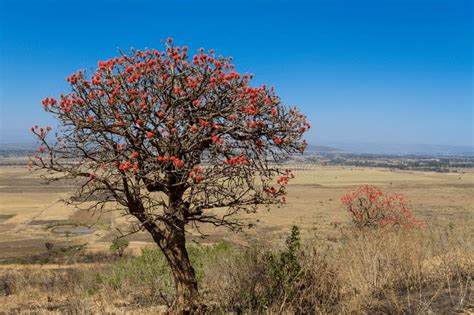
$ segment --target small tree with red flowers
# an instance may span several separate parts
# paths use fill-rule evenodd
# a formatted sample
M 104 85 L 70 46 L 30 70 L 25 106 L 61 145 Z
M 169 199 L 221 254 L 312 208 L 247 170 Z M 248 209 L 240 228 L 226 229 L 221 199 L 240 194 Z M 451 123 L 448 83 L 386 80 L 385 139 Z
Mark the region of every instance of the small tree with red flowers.
M 165 51 L 148 50 L 142 51 L 132 49 L 128 55 L 122 53 L 119 57 L 98 63 L 98 67 L 89 77 L 81 70 L 67 78 L 71 86 L 71 92 L 60 96 L 59 100 L 47 98 L 42 101 L 44 109 L 55 116 L 60 124 L 56 135 L 51 137 L 51 128 L 32 127 L 32 131 L 40 141 L 39 151 L 30 162 L 33 168 L 45 170 L 56 178 L 81 180 L 77 192 L 68 199 L 68 203 L 85 206 L 90 210 L 117 208 L 136 219 L 136 224 L 129 232 L 148 231 L 167 259 L 174 276 L 178 307 L 190 307 L 198 302 L 198 288 L 195 273 L 189 260 L 185 245 L 186 227 L 207 224 L 238 229 L 245 224 L 234 216 L 241 212 L 254 213 L 259 205 L 279 204 L 285 201 L 285 185 L 292 176 L 290 172 L 279 167 L 279 162 L 289 154 L 303 152 L 306 144 L 301 135 L 310 127 L 305 117 L 294 108 L 286 108 L 271 88 L 250 86 L 252 75 L 237 73 L 231 63 L 232 59 L 218 56 L 211 49 L 206 54 L 202 48 L 193 58 L 188 58 L 188 47 L 176 47 L 168 38 Z
M 341 197 L 341 201 L 347 210 L 353 223 L 358 227 L 366 227 L 370 228 L 399 226 L 404 227 L 419 227 L 423 225 L 422 221 L 417 220 L 409 210 L 407 201 L 402 194 L 389 194 L 382 191 L 377 187 L 368 185 L 364 185 L 352 192 Z

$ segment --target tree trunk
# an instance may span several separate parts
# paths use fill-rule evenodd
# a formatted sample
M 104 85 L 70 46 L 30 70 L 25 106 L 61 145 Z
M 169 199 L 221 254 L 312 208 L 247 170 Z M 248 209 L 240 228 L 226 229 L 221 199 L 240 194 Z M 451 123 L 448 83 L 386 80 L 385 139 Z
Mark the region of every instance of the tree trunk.
M 175 283 L 176 295 L 175 308 L 181 312 L 191 312 L 198 307 L 199 299 L 198 285 L 194 269 L 191 264 L 189 258 L 185 244 L 185 235 L 184 230 L 173 226 L 167 231 L 159 237 L 154 238 L 164 254 L 171 268 Z

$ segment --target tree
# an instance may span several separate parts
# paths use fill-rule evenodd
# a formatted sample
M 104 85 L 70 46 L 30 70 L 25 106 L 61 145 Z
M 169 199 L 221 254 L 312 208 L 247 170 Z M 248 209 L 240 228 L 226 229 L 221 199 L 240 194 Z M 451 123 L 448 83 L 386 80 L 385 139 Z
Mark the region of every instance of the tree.
M 377 187 L 369 185 L 364 185 L 359 187 L 351 193 L 346 194 L 341 197 L 341 201 L 347 210 L 352 221 L 357 227 L 362 228 L 402 227 L 409 228 L 415 228 L 422 227 L 425 223 L 415 218 L 409 208 L 408 202 L 402 194 L 389 194 L 384 192 Z
M 59 120 L 59 129 L 54 138 L 51 127 L 32 127 L 32 131 L 39 139 L 38 153 L 30 161 L 32 168 L 45 170 L 49 179 L 79 179 L 79 189 L 67 202 L 96 211 L 103 211 L 108 203 L 138 220 L 132 231 L 147 230 L 166 257 L 174 276 L 177 294 L 177 306 L 192 305 L 198 300 L 198 289 L 195 274 L 185 247 L 185 227 L 207 224 L 238 229 L 245 224 L 234 216 L 241 212 L 254 213 L 259 205 L 279 204 L 285 202 L 285 186 L 292 175 L 290 171 L 281 169 L 278 163 L 289 154 L 303 151 L 306 145 L 301 136 L 310 126 L 303 115 L 295 108 L 285 107 L 271 88 L 250 86 L 252 75 L 236 73 L 231 58 L 217 57 L 212 49 L 206 54 L 202 48 L 192 58 L 188 58 L 188 48 L 175 46 L 168 38 L 164 52 L 153 50 L 133 50 L 127 55 L 120 51 L 120 56 L 100 63 L 89 78 L 83 69 L 66 78 L 71 87 L 70 93 L 61 95 L 59 100 L 47 98 L 42 101 L 44 109 Z

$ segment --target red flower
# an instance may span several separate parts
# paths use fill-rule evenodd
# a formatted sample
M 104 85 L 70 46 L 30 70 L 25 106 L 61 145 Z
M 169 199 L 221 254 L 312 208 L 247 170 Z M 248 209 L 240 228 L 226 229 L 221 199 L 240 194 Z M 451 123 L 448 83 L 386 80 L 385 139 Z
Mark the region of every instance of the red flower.
M 284 176 L 280 177 L 277 181 L 277 183 L 281 185 L 285 185 L 289 183 L 288 182 L 289 177 L 287 176 Z
M 137 158 L 139 156 L 138 152 L 134 151 L 133 153 L 132 151 L 131 158 Z
M 42 104 L 44 108 L 45 107 L 49 104 L 49 98 L 46 98 L 42 100 Z
M 209 122 L 206 121 L 202 119 L 201 120 L 200 118 L 199 123 L 202 127 L 207 127 L 209 126 Z
M 154 137 L 154 133 L 150 131 L 146 132 L 146 135 L 148 139 L 150 139 Z
M 196 132 L 200 129 L 195 125 L 194 124 L 191 128 L 191 131 Z
M 275 137 L 272 138 L 275 144 L 279 145 L 280 144 L 284 141 L 283 140 L 275 136 Z
M 248 164 L 248 160 L 243 156 L 239 156 L 237 157 L 233 157 L 229 159 L 224 160 L 224 163 L 227 164 Z
M 184 161 L 177 159 L 176 158 L 173 162 L 176 167 L 182 167 L 184 165 Z

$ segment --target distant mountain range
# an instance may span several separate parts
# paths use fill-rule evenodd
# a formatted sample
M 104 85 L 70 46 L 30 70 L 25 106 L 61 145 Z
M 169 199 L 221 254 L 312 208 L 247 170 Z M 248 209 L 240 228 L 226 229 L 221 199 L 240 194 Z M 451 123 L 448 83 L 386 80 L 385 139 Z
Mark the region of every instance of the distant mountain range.
M 321 145 L 317 144 L 308 146 L 306 152 L 311 153 L 338 154 L 348 153 L 357 154 L 397 155 L 440 156 L 474 156 L 474 146 L 459 146 L 441 145 L 413 144 L 409 145 L 405 144 L 386 144 L 364 143 L 348 143 L 336 142 L 333 144 L 327 144 Z M 2 143 L 0 146 L 0 151 L 35 151 L 37 145 L 24 143 L 17 144 L 13 143 Z
M 389 155 L 410 155 L 427 156 L 425 155 L 434 156 L 474 156 L 474 146 L 462 146 L 440 145 L 418 144 L 387 144 L 365 143 L 335 143 L 332 145 L 311 145 L 307 148 L 309 152 L 332 153 L 372 154 Z

